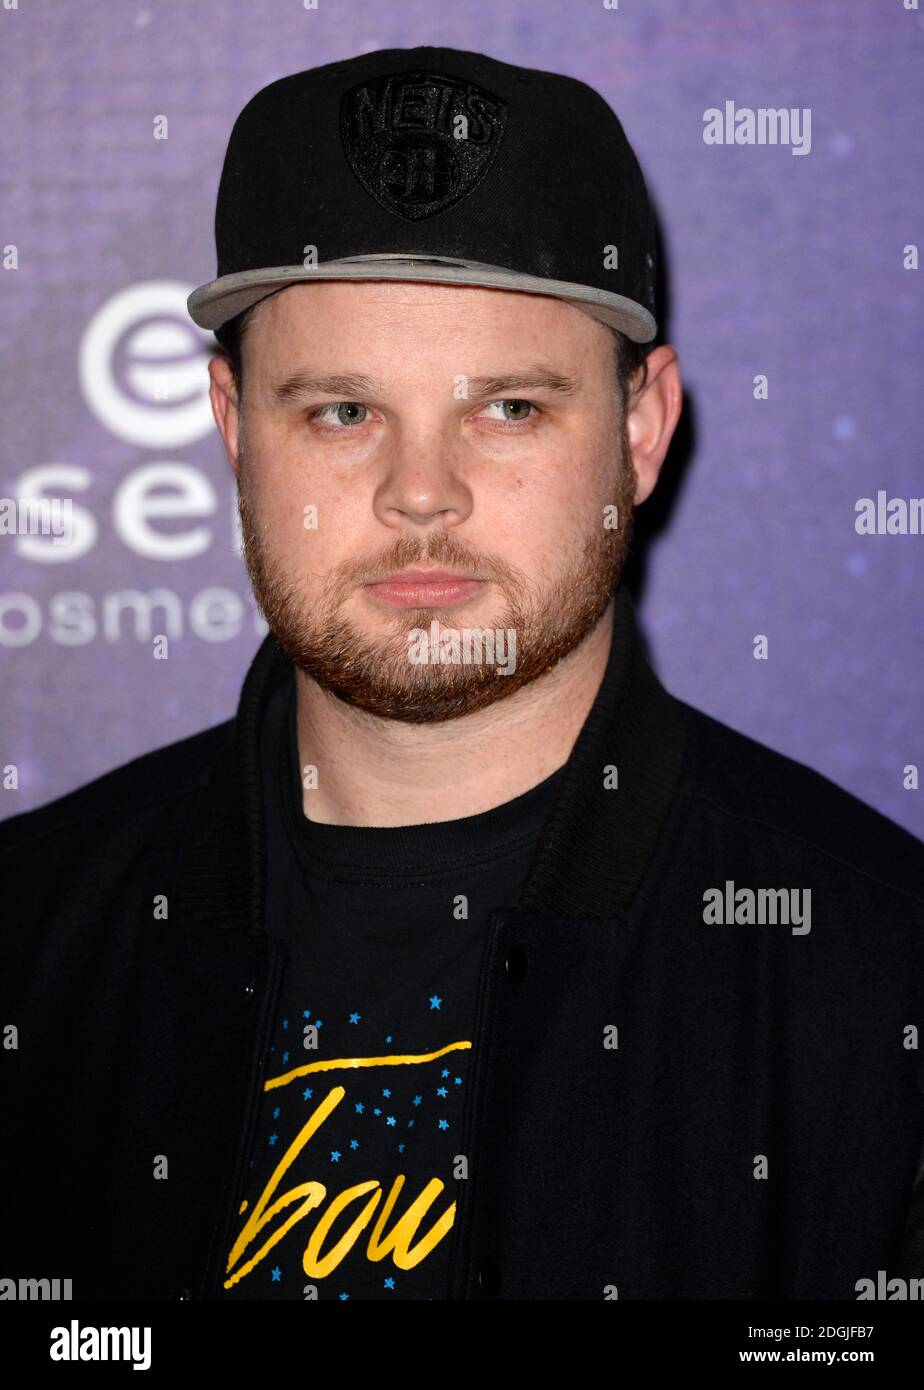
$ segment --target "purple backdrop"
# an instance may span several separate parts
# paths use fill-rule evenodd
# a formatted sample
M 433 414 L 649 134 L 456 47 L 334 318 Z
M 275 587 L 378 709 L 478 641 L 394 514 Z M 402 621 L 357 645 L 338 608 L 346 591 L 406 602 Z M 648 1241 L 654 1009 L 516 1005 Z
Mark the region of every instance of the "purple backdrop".
M 669 269 L 669 339 L 679 351 L 689 410 L 661 502 L 651 501 L 640 610 L 661 679 L 680 697 L 827 774 L 924 838 L 924 794 L 902 784 L 924 751 L 919 714 L 924 677 L 920 534 L 857 534 L 855 505 L 862 497 L 913 498 L 920 487 L 921 278 L 915 266 L 923 222 L 924 18 L 911 0 L 620 0 L 620 4 L 476 0 L 439 11 L 427 0 L 372 6 L 359 0 L 252 0 L 137 0 L 19 0 L 18 9 L 0 8 L 0 342 L 3 348 L 0 495 L 73 498 L 74 542 L 62 547 L 47 536 L 0 536 L 0 650 L 3 715 L 0 768 L 17 767 L 19 786 L 2 789 L 0 816 L 38 805 L 133 756 L 230 716 L 246 666 L 262 635 L 237 547 L 232 483 L 208 409 L 205 335 L 184 315 L 185 294 L 214 275 L 213 204 L 226 141 L 236 112 L 258 88 L 287 73 L 374 48 L 439 44 L 567 73 L 593 84 L 617 110 L 643 165 L 658 211 Z M 811 143 L 766 144 L 706 144 L 703 113 L 726 104 L 811 112 Z M 152 660 L 152 634 L 171 636 L 169 661 Z M 768 636 L 769 660 L 753 659 L 755 635 Z M 157 497 L 175 514 L 152 515 Z

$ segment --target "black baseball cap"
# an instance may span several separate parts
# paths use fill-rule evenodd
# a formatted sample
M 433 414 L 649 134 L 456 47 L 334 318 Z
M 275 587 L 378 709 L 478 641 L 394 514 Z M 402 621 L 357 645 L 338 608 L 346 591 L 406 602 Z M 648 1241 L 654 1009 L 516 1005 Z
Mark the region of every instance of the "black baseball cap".
M 188 310 L 195 323 L 213 331 L 260 300 L 295 283 L 314 280 L 411 280 L 498 288 L 559 297 L 641 344 L 655 338 L 655 239 L 652 209 L 641 169 L 615 113 L 594 89 L 576 78 L 504 63 L 482 54 L 445 47 L 379 50 L 284 77 L 261 89 L 243 108 L 232 129 L 219 186 L 215 220 L 218 276 L 189 295 Z

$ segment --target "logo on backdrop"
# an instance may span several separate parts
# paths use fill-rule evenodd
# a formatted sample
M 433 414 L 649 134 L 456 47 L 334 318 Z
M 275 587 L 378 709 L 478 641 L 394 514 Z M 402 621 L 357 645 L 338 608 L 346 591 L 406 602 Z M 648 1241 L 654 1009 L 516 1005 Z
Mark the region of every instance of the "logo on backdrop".
M 68 587 L 50 593 L 41 581 L 33 594 L 26 589 L 0 592 L 0 648 L 26 647 L 41 639 L 63 646 L 132 641 L 148 644 L 161 635 L 176 639 L 188 634 L 208 643 L 230 641 L 245 629 L 261 637 L 267 629 L 242 572 L 241 591 L 214 584 L 190 593 L 165 585 L 158 570 L 134 562 L 135 557 L 164 566 L 190 561 L 214 549 L 217 560 L 242 550 L 235 490 L 229 469 L 225 470 L 221 492 L 206 469 L 174 456 L 139 457 L 138 450 L 176 450 L 194 446 L 214 431 L 207 364 L 212 338 L 190 321 L 185 304 L 192 287 L 171 279 L 134 283 L 111 296 L 93 313 L 78 347 L 77 368 L 82 393 L 95 419 L 117 440 L 126 459 L 113 490 L 110 467 L 102 477 L 91 466 L 63 459 L 29 462 L 13 482 L 15 497 L 0 500 L 0 537 L 16 556 L 18 582 L 30 575 L 30 565 L 67 567 L 101 548 L 116 555 L 109 567 L 113 573 L 145 577 L 136 587 L 101 592 Z
M 189 319 L 185 302 L 192 288 L 175 281 L 154 281 L 133 285 L 109 299 L 90 320 L 79 348 L 78 369 L 82 391 L 89 407 L 104 426 L 125 442 L 149 448 L 170 448 L 191 445 L 210 433 L 214 425 L 208 396 L 209 380 L 202 356 L 208 336 Z

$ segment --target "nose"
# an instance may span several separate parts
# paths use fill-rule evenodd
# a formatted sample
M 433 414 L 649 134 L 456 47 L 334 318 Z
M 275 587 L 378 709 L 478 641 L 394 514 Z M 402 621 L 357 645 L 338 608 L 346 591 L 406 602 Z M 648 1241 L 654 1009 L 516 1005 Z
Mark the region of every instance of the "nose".
M 463 476 L 461 450 L 438 431 L 417 430 L 413 438 L 407 436 L 396 438 L 389 456 L 383 460 L 384 474 L 375 491 L 373 506 L 377 519 L 393 528 L 412 527 L 425 528 L 437 523 L 445 527 L 458 526 L 470 516 L 473 508 L 473 498 L 470 486 Z

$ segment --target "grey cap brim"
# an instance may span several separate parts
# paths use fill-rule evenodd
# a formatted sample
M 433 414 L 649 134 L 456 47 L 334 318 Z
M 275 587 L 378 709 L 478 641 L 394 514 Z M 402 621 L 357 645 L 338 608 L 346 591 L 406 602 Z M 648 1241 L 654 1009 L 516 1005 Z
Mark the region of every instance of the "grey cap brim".
M 295 283 L 317 280 L 416 280 L 424 282 L 476 286 L 539 294 L 561 299 L 639 343 L 651 342 L 657 334 L 657 322 L 645 307 L 631 299 L 591 287 L 526 274 L 465 259 L 396 253 L 383 253 L 340 258 L 313 266 L 279 266 L 225 275 L 194 290 L 187 299 L 188 312 L 196 325 L 212 331 L 259 301 Z

